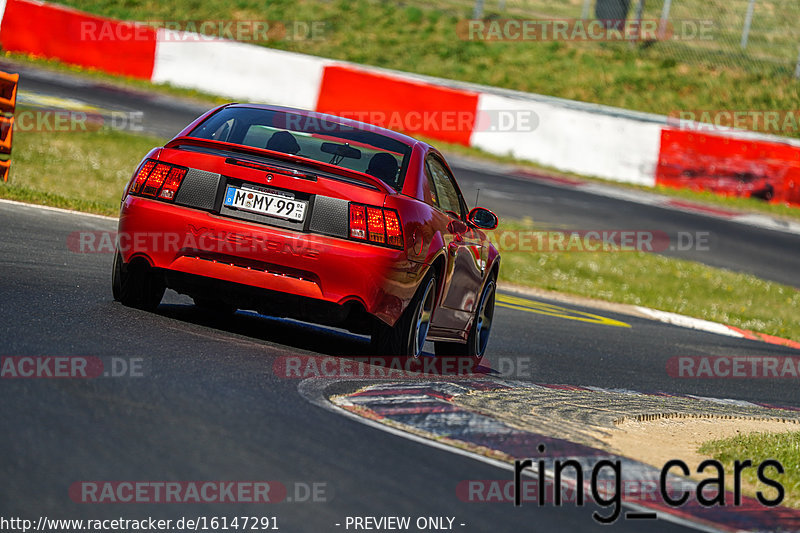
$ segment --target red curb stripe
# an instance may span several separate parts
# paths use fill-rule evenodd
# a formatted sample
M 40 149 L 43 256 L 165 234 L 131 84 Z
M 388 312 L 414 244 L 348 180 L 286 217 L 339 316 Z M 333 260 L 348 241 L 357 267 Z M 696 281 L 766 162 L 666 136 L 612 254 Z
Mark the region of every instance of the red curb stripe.
M 745 339 L 758 341 L 762 340 L 753 332 L 748 330 L 744 330 L 730 325 L 726 325 L 727 328 L 742 335 Z
M 800 350 L 800 342 L 767 334 L 741 329 L 734 326 L 726 325 L 727 328 L 742 335 L 745 339 L 769 343 L 770 344 L 785 346 Z
M 800 205 L 800 148 L 784 142 L 756 140 L 670 128 L 663 128 L 661 134 L 659 158 L 655 176 L 657 185 L 696 190 L 707 190 L 723 196 L 764 197 L 769 190 L 772 194 L 772 201 Z
M 547 182 L 555 183 L 561 185 L 576 186 L 574 187 L 585 185 L 587 182 L 577 179 L 546 175 L 525 169 L 518 169 L 513 171 L 512 175 Z
M 772 344 L 785 345 L 783 346 L 791 347 L 796 349 L 800 349 L 800 342 L 798 342 L 783 338 L 762 333 L 756 334 L 759 335 L 763 341 Z
M 413 404 L 407 407 L 399 407 L 391 406 L 383 407 L 377 406 L 369 407 L 374 412 L 383 417 L 398 415 L 430 414 L 441 413 L 450 413 L 462 410 L 453 404 L 443 404 L 439 403 L 438 405 L 421 405 Z
M 716 208 L 698 204 L 689 201 L 672 199 L 666 202 L 666 205 L 683 209 L 687 209 L 693 211 L 700 212 L 723 217 L 732 218 L 740 215 L 741 213 L 720 208 Z

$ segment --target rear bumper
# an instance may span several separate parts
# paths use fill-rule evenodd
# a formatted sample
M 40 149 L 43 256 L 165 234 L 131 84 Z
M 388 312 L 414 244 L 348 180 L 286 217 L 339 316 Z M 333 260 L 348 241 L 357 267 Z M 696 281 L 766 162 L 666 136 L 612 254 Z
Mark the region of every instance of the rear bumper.
M 397 250 L 315 234 L 304 233 L 217 216 L 211 213 L 139 197 L 127 196 L 123 204 L 119 224 L 118 247 L 126 264 L 138 256 L 146 259 L 152 267 L 165 271 L 167 283 L 185 289 L 184 280 L 194 280 L 188 286 L 201 286 L 206 290 L 225 290 L 225 284 L 196 283 L 204 278 L 256 289 L 255 294 L 283 293 L 305 300 L 347 306 L 357 302 L 368 313 L 391 325 L 395 323 L 412 297 L 424 268 L 423 264 L 409 261 L 404 250 Z

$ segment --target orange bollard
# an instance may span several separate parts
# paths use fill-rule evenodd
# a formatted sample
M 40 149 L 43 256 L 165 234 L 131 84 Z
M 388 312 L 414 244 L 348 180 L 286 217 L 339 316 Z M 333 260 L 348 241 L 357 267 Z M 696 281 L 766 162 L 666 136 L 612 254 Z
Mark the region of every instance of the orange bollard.
M 13 74 L 2 72 L 0 72 L 0 111 L 9 113 L 13 113 L 16 105 L 17 90 L 19 78 L 19 74 Z

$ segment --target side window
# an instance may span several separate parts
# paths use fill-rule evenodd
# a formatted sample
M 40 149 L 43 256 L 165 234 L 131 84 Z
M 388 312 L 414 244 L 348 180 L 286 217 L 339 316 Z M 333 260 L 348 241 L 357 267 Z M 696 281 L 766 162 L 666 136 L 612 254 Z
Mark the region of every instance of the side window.
M 427 178 L 427 188 L 426 193 L 425 202 L 436 207 L 439 207 L 438 195 L 436 189 L 429 166 L 426 164 L 425 174 Z
M 268 141 L 275 130 L 266 126 L 255 124 L 248 128 L 244 138 L 241 142 L 243 145 L 261 148 L 265 147 Z
M 463 214 L 459 194 L 453 183 L 453 180 L 446 168 L 434 157 L 430 157 L 427 161 L 428 172 L 435 188 L 435 196 L 438 201 L 438 205 L 442 210 L 455 212 L 459 217 L 463 219 Z
M 217 130 L 211 135 L 211 139 L 221 141 L 228 141 L 233 125 L 234 119 L 230 119 L 217 128 Z

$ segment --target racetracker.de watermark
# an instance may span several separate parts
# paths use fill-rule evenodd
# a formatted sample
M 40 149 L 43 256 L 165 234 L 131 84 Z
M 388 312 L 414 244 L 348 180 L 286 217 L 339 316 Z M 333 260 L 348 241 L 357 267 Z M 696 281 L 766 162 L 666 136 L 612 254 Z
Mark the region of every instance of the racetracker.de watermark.
M 106 378 L 140 378 L 146 375 L 147 370 L 144 358 L 138 357 L 107 357 L 85 356 L 1 356 L 0 361 L 0 379 L 83 379 Z
M 626 252 L 644 252 L 657 253 L 669 251 L 709 251 L 711 247 L 711 233 L 706 231 L 669 233 L 659 230 L 609 230 L 594 229 L 590 230 L 499 230 L 487 233 L 488 238 L 500 252 L 560 253 L 569 252 L 603 252 L 607 253 Z
M 256 251 L 277 254 L 287 254 L 310 258 L 317 257 L 322 251 L 315 239 L 304 235 L 296 235 L 280 239 L 272 239 L 259 232 L 239 232 L 221 231 L 189 224 L 189 232 L 155 232 L 73 231 L 66 237 L 67 248 L 74 253 L 114 253 L 116 248 L 122 252 L 145 249 L 155 253 L 161 252 L 176 253 L 187 250 L 199 250 L 216 253 L 244 253 Z M 568 252 L 646 252 L 657 253 L 669 251 L 711 251 L 711 233 L 706 231 L 692 232 L 679 232 L 672 235 L 660 230 L 500 230 L 486 233 L 488 240 L 501 252 L 557 253 Z
M 346 378 L 379 380 L 414 379 L 423 376 L 427 379 L 468 379 L 485 378 L 487 374 L 499 374 L 505 377 L 528 378 L 533 376 L 536 363 L 532 357 L 508 356 L 485 357 L 478 363 L 474 358 L 455 356 L 418 357 L 420 358 L 396 356 L 354 356 L 348 357 L 290 355 L 276 358 L 273 363 L 273 375 L 283 379 L 307 379 L 312 378 L 333 379 Z
M 474 41 L 525 41 L 544 42 L 548 41 L 567 42 L 650 41 L 664 40 L 685 41 L 711 41 L 715 39 L 714 33 L 715 25 L 714 20 L 679 20 L 663 21 L 659 19 L 623 20 L 577 19 L 546 19 L 471 19 L 458 21 L 456 32 L 461 40 Z
M 253 504 L 264 504 L 288 502 L 295 503 L 325 503 L 332 499 L 331 485 L 323 481 L 298 481 L 285 484 L 279 481 L 220 481 L 216 480 L 198 481 L 156 481 L 130 480 L 128 481 L 78 481 L 71 484 L 68 490 L 69 496 L 73 502 L 83 504 L 107 504 L 128 503 L 151 504 L 180 504 L 189 503 L 222 504 L 240 503 Z
M 107 20 L 85 20 L 80 23 L 77 40 L 84 41 L 124 42 L 129 41 L 153 41 L 153 30 L 158 30 L 158 42 L 204 42 L 227 41 L 252 42 L 297 41 L 320 41 L 326 38 L 328 22 L 319 20 L 242 20 L 208 19 L 192 20 L 174 19 L 172 20 L 145 20 L 125 23 Z
M 666 366 L 667 375 L 674 378 L 727 379 L 800 379 L 800 357 L 780 356 L 678 356 L 668 359 Z
M 114 253 L 116 249 L 123 253 L 130 251 L 146 249 L 152 253 L 177 253 L 188 250 L 197 250 L 212 253 L 242 253 L 257 252 L 292 255 L 315 259 L 322 251 L 315 247 L 313 240 L 305 236 L 295 236 L 274 240 L 261 233 L 220 231 L 205 227 L 189 224 L 189 232 L 124 232 L 120 233 L 112 231 L 74 231 L 69 234 L 66 241 L 67 247 L 72 253 Z
M 144 130 L 143 122 L 144 116 L 143 111 L 110 111 L 105 114 L 92 111 L 82 111 L 59 109 L 32 109 L 16 110 L 14 117 L 14 132 L 34 132 L 53 133 L 64 132 L 83 133 L 112 130 L 140 132 Z
M 498 479 L 472 480 L 461 480 L 456 487 L 456 495 L 460 501 L 471 503 L 514 503 L 516 489 L 514 480 Z M 658 503 L 663 501 L 658 482 L 654 480 L 621 479 L 619 483 L 620 495 L 624 502 L 653 502 Z M 521 502 L 553 504 L 558 491 L 552 479 L 546 479 L 542 487 L 536 479 L 520 481 L 520 494 Z M 582 496 L 584 500 L 607 505 L 609 496 L 616 494 L 616 479 L 598 479 L 595 489 L 597 493 L 606 496 L 598 501 L 589 487 L 585 487 Z M 562 482 L 560 489 L 560 503 L 576 503 L 578 499 L 577 488 L 572 484 Z M 670 480 L 665 483 L 668 494 L 675 494 L 694 488 L 694 483 L 688 481 L 684 482 Z
M 443 109 L 432 111 L 421 110 L 401 111 L 357 110 L 329 110 L 329 114 L 387 129 L 410 132 L 420 131 L 455 132 L 468 132 L 527 133 L 535 131 L 540 126 L 540 119 L 536 111 L 521 109 L 499 109 L 472 111 Z M 348 127 L 335 122 L 330 122 L 320 115 L 312 114 L 307 116 L 301 115 L 293 115 L 286 118 L 286 127 L 293 130 L 338 133 Z
M 686 131 L 708 132 L 738 130 L 749 130 L 786 136 L 800 133 L 800 110 L 738 110 L 724 109 L 722 110 L 675 110 L 669 113 L 666 123 L 671 127 Z

